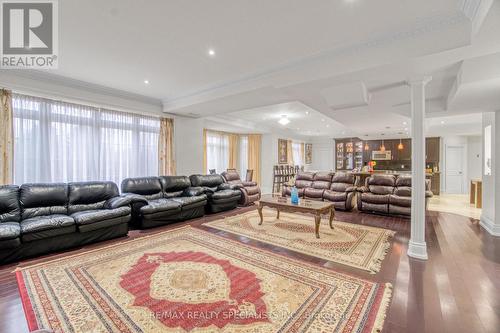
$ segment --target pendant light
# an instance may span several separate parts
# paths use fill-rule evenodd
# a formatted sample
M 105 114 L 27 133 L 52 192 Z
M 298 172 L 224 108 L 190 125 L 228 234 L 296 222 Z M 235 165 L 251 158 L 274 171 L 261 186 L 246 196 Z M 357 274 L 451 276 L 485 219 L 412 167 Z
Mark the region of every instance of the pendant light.
M 397 148 L 399 149 L 397 150 L 403 150 L 404 148 L 404 146 L 402 142 L 402 140 L 400 137 L 400 143 L 399 143 Z
M 380 147 L 380 151 L 385 152 L 386 148 L 384 144 L 384 140 L 382 140 L 382 145 Z
M 369 150 L 369 146 L 367 141 L 366 141 L 364 146 L 364 150 L 367 151 Z

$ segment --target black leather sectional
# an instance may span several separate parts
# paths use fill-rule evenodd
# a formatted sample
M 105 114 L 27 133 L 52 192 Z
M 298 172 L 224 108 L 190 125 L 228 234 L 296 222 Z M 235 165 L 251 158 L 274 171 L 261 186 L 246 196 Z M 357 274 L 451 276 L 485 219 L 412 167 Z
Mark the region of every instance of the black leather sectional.
M 121 185 L 122 191 L 122 195 L 131 199 L 132 215 L 132 223 L 139 228 L 148 228 L 189 219 L 203 216 L 205 212 L 205 207 L 207 203 L 207 197 L 202 189 L 192 187 L 189 177 L 183 176 L 162 176 L 160 177 L 130 178 L 123 180 Z
M 60 250 L 126 235 L 131 214 L 129 199 L 120 196 L 116 184 L 109 182 L 81 182 L 83 183 L 39 184 L 26 184 L 19 186 L 9 185 L 0 187 L 0 263 L 5 263 L 54 251 Z
M 189 178 L 185 176 L 169 176 L 123 179 L 121 196 L 116 184 L 112 182 L 93 182 L 46 184 L 26 184 L 19 186 L 12 185 L 0 186 L 0 265 L 26 258 L 127 235 L 130 224 L 143 228 L 148 228 L 203 216 L 206 212 L 213 213 L 235 208 L 240 200 L 241 191 L 232 184 L 225 183 L 221 175 L 194 175 Z

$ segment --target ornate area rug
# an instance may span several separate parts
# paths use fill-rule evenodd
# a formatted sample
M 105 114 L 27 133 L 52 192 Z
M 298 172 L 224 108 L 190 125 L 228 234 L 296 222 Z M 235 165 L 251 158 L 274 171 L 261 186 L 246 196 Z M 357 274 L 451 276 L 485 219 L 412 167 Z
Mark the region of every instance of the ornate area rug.
M 276 219 L 276 210 L 263 209 L 264 221 L 262 225 L 258 225 L 260 220 L 257 210 L 206 223 L 204 225 L 289 249 L 295 251 L 375 273 L 379 271 L 383 260 L 390 246 L 389 239 L 395 232 L 385 229 L 335 221 L 333 230 L 329 227 L 327 219 L 322 220 L 320 228 L 320 239 L 316 238 L 314 232 L 314 217 L 310 215 L 280 213 L 280 220 Z
M 20 292 L 30 330 L 50 328 L 57 332 L 278 332 L 378 332 L 382 328 L 386 310 L 390 302 L 391 286 L 368 281 L 295 260 L 237 242 L 192 227 L 185 227 L 52 261 L 19 269 L 16 273 Z

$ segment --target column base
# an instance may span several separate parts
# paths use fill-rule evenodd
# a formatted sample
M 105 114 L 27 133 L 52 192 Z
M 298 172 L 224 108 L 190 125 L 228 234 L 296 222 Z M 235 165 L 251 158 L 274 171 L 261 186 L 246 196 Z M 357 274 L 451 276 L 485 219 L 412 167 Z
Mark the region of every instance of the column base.
M 493 236 L 499 237 L 500 235 L 500 225 L 496 224 L 490 219 L 482 214 L 480 218 L 480 226 Z
M 424 242 L 415 242 L 411 240 L 410 239 L 407 254 L 410 257 L 423 260 L 427 260 L 428 259 L 426 243 Z

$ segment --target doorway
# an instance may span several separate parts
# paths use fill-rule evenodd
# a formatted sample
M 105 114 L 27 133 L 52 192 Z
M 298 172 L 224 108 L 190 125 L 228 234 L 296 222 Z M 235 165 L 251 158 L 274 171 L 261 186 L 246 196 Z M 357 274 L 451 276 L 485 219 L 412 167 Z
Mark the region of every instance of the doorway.
M 446 146 L 445 159 L 446 159 L 445 182 L 445 192 L 452 194 L 464 194 L 464 165 L 463 161 L 464 153 L 464 146 Z

